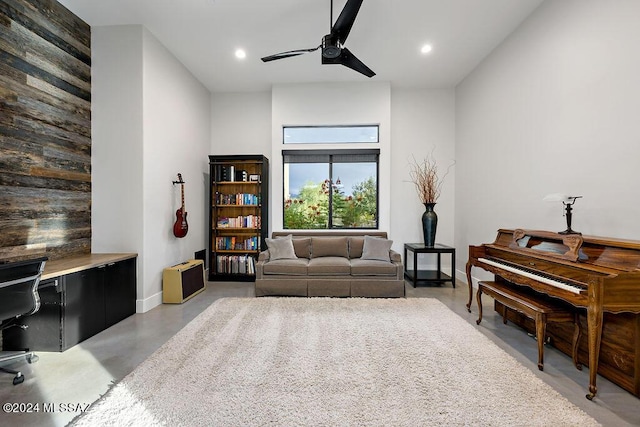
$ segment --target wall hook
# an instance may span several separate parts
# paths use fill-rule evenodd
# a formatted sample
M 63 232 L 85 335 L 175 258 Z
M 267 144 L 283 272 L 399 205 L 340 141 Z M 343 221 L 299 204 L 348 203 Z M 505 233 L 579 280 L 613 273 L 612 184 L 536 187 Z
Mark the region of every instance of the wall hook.
M 178 173 L 178 181 L 172 181 L 173 185 L 179 184 L 183 184 L 187 183 L 183 181 L 181 173 Z

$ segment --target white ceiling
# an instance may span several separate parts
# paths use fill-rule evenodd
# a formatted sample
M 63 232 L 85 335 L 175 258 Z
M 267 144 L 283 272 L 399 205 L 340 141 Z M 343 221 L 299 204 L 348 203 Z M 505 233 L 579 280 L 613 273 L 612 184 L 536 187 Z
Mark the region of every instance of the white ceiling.
M 320 51 L 267 63 L 261 62 L 260 57 L 288 50 L 317 47 L 330 27 L 330 0 L 58 0 L 91 26 L 131 24 L 143 24 L 212 92 L 256 91 L 269 90 L 272 84 L 314 82 L 363 82 L 371 79 L 340 65 L 321 65 Z M 440 88 L 453 88 L 471 71 L 544 0 L 365 0 L 345 45 L 356 56 L 378 74 L 370 80 L 389 81 L 393 87 Z M 342 9 L 347 0 L 334 0 L 334 21 Z M 241 62 L 233 55 L 237 47 L 247 51 L 247 57 Z M 432 44 L 433 50 L 429 55 L 420 55 L 420 47 L 426 43 Z

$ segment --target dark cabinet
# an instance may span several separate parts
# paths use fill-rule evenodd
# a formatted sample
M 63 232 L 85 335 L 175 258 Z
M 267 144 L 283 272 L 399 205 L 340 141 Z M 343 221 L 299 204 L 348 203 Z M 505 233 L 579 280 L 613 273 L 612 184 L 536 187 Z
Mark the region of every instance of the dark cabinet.
M 41 301 L 40 309 L 33 315 L 24 318 L 22 323 L 27 325 L 27 329 L 11 328 L 3 331 L 3 350 L 63 351 L 83 341 L 125 318 L 135 313 L 136 287 L 136 257 L 115 262 L 111 262 L 41 281 L 38 290 Z
M 136 278 L 136 259 L 133 258 L 115 263 L 111 263 L 99 270 L 102 276 L 104 285 L 105 309 L 105 322 L 107 327 L 117 323 L 127 317 L 135 313 L 136 309 L 136 296 L 137 294 L 135 276 Z
M 63 284 L 63 334 L 62 338 L 64 350 L 96 334 L 105 328 L 104 286 L 101 279 L 100 268 L 93 268 L 61 277 Z

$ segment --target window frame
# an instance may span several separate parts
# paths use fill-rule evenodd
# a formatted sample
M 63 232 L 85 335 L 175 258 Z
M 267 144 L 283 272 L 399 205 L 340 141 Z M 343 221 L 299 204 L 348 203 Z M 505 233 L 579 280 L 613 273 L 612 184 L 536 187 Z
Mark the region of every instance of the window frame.
M 346 161 L 333 161 L 334 157 L 343 156 L 371 156 L 375 159 L 376 183 L 375 226 L 369 227 L 350 227 L 334 226 L 333 221 L 333 193 L 329 191 L 327 228 L 317 228 L 308 230 L 375 230 L 379 229 L 380 219 L 380 185 L 379 181 L 380 171 L 380 149 L 341 149 L 329 150 L 325 149 L 287 150 L 282 150 L 282 172 L 284 177 L 286 165 L 294 163 L 313 163 L 304 161 L 296 162 L 287 161 L 287 156 L 294 157 L 310 156 L 327 157 L 328 161 L 329 175 L 328 179 L 333 182 L 333 165 L 336 163 L 353 163 Z M 282 207 L 283 229 L 288 230 L 296 230 L 287 226 L 285 220 L 285 181 L 283 178 L 282 183 Z M 362 163 L 368 163 L 370 162 L 360 161 Z M 352 161 L 357 164 L 359 161 Z
M 360 124 L 358 125 L 306 125 L 284 126 L 282 128 L 282 145 L 304 145 L 331 144 L 380 144 L 380 126 L 377 124 Z M 376 132 L 376 137 L 375 141 L 356 141 L 352 140 L 336 141 L 313 141 L 309 142 L 297 141 L 286 141 L 285 134 L 286 136 L 286 129 L 339 129 L 341 128 L 345 129 L 366 128 L 375 128 Z

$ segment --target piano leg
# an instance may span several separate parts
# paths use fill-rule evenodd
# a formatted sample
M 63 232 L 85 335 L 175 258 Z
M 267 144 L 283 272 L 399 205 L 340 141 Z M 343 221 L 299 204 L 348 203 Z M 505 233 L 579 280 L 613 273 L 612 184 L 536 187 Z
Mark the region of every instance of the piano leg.
M 589 357 L 589 392 L 585 397 L 592 401 L 597 392 L 596 381 L 599 363 L 599 356 L 603 325 L 603 311 L 602 307 L 604 290 L 602 283 L 591 283 L 589 285 L 589 303 L 587 309 L 588 335 Z
M 579 320 L 579 315 L 577 311 L 576 311 L 574 319 L 574 332 L 572 346 L 572 358 L 575 366 L 578 370 L 582 370 L 582 365 L 578 359 L 578 351 L 579 343 L 581 335 L 581 330 Z
M 546 326 L 547 322 L 546 317 L 543 313 L 536 313 L 535 319 L 536 333 L 536 337 L 538 348 L 538 369 L 543 372 L 544 360 L 544 345 L 546 333 Z
M 482 291 L 481 287 L 479 285 L 477 293 L 477 298 L 478 310 L 479 316 L 476 322 L 478 325 L 481 323 L 483 313 L 482 308 L 482 303 L 481 299 Z
M 466 272 L 467 280 L 469 291 L 469 295 L 468 302 L 466 305 L 468 312 L 471 312 L 471 308 L 473 293 L 473 286 L 471 276 L 471 272 L 472 264 L 469 262 L 467 262 L 466 267 Z

